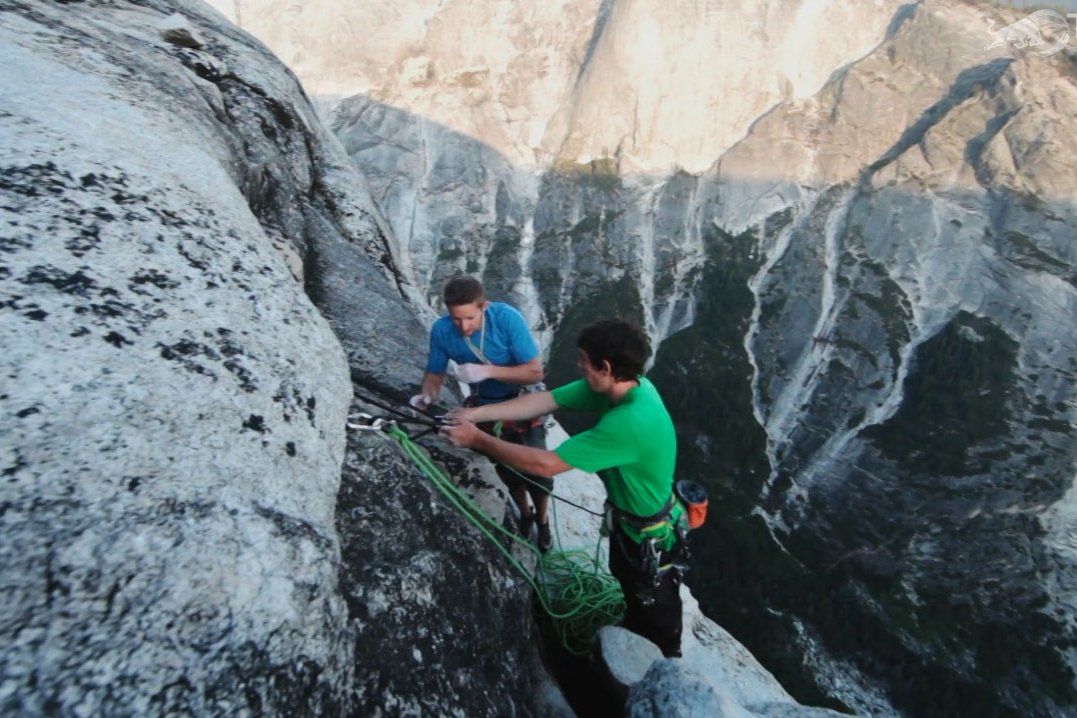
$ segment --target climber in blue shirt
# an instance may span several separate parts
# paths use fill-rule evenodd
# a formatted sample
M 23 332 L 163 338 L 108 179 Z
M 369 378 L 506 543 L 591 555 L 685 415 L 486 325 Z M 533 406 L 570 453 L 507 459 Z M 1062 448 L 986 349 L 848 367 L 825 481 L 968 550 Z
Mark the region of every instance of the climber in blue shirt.
M 428 360 L 419 394 L 412 397 L 409 404 L 424 411 L 440 394 L 450 359 L 457 364 L 456 375 L 459 381 L 469 385 L 470 393 L 464 405 L 473 406 L 502 402 L 519 396 L 523 386 L 540 382 L 544 374 L 537 347 L 521 313 L 508 304 L 487 301 L 482 283 L 468 275 L 451 279 L 445 286 L 443 296 L 448 314 L 439 318 L 431 328 Z M 548 513 L 549 495 L 554 485 L 551 478 L 528 475 L 524 479 L 512 468 L 498 464 L 497 473 L 508 488 L 519 511 L 519 529 L 524 538 L 529 538 L 532 526 L 538 524 L 538 547 L 545 552 L 552 544 Z M 545 429 L 540 422 L 501 422 L 500 437 L 512 443 L 545 448 Z M 496 424 L 480 426 L 488 433 L 494 433 Z M 528 494 L 534 505 L 533 511 L 528 504 Z

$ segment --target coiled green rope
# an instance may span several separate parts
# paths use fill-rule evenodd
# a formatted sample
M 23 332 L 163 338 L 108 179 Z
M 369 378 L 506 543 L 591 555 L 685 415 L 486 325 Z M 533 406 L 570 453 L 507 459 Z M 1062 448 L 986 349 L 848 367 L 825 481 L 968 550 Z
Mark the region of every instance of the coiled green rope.
M 532 587 L 564 649 L 574 655 L 584 655 L 589 651 L 593 637 L 601 627 L 619 622 L 624 615 L 624 598 L 619 584 L 601 565 L 597 543 L 593 557 L 581 550 L 539 552 L 529 541 L 503 526 L 474 503 L 433 461 L 423 448 L 415 444 L 404 430 L 394 424 L 386 432 L 399 444 L 405 454 L 447 499 L 496 546 L 506 559 Z M 538 561 L 538 573 L 534 576 L 508 549 L 509 544 L 499 539 L 507 538 L 535 553 Z M 556 528 L 556 508 L 554 518 Z

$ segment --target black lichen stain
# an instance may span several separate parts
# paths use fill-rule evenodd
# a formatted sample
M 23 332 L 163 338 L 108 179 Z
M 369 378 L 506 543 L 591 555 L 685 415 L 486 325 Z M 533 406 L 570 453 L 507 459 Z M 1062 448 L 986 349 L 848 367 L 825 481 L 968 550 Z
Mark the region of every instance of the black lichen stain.
M 7 167 L 0 169 L 0 190 L 28 197 L 39 197 L 44 194 L 61 195 L 65 193 L 69 183 L 73 181 L 71 176 L 65 172 L 61 172 L 53 162 L 49 161 L 43 164 L 33 164 L 22 167 Z
M 88 297 L 90 290 L 97 287 L 96 281 L 85 275 L 81 268 L 72 274 L 56 267 L 43 265 L 36 265 L 18 280 L 21 284 L 30 285 L 43 284 L 51 286 L 61 292 L 82 297 Z
M 4 468 L 0 473 L 3 477 L 14 477 L 20 470 L 25 468 L 29 465 L 17 448 L 15 454 L 15 463 Z
M 100 229 L 96 226 L 90 226 L 88 227 L 81 227 L 77 236 L 70 238 L 66 240 L 64 246 L 73 256 L 81 258 L 100 244 Z
M 133 345 L 133 342 L 117 332 L 113 331 L 104 336 L 104 340 L 120 349 L 125 345 Z
M 262 416 L 251 414 L 247 420 L 242 425 L 244 429 L 265 433 L 269 431 Z
M 216 330 L 216 336 L 209 332 L 204 333 L 208 338 L 216 340 L 220 354 L 227 358 L 223 363 L 224 367 L 236 377 L 242 389 L 250 394 L 259 388 L 252 372 L 243 364 L 242 359 L 248 355 L 240 345 L 233 340 L 233 332 L 228 329 L 221 327 Z
M 182 340 L 169 345 L 161 343 L 156 344 L 160 349 L 162 358 L 172 361 L 176 361 L 188 371 L 210 377 L 216 378 L 216 374 L 194 359 L 199 356 L 205 356 L 216 361 L 219 357 L 213 350 L 206 346 L 189 340 Z
M 145 294 L 148 292 L 142 287 L 149 285 L 161 289 L 171 289 L 181 286 L 179 282 L 170 278 L 162 272 L 152 268 L 140 270 L 130 277 L 128 288 L 132 292 L 140 294 Z
M 249 393 L 256 391 L 258 387 L 254 380 L 253 374 L 236 359 L 228 359 L 222 365 L 236 377 L 239 382 L 241 389 Z

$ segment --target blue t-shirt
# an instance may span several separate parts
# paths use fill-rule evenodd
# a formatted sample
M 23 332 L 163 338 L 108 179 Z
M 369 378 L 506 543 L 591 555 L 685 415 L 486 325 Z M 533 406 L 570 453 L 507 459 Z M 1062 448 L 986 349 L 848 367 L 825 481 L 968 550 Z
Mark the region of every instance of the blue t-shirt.
M 467 338 L 475 347 L 479 347 L 490 362 L 499 366 L 515 366 L 527 363 L 538 356 L 538 349 L 520 312 L 508 304 L 492 301 L 485 311 L 483 328 Z M 451 317 L 447 315 L 437 319 L 431 329 L 429 354 L 426 371 L 435 374 L 445 374 L 450 359 L 459 364 L 470 363 L 484 363 L 469 347 L 463 336 L 452 323 Z M 519 391 L 519 385 L 489 379 L 470 386 L 473 392 L 482 403 L 489 403 L 515 397 Z

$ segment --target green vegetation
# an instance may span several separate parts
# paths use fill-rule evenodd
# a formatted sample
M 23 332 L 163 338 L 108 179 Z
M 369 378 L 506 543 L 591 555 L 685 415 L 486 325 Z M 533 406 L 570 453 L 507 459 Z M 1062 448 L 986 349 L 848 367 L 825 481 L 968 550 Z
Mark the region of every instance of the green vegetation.
M 883 326 L 887 340 L 887 347 L 892 366 L 896 368 L 900 363 L 900 351 L 910 340 L 908 328 L 912 318 L 911 304 L 901 287 L 891 279 L 885 278 L 880 283 L 876 294 L 865 292 L 854 292 L 853 297 L 877 315 Z M 850 302 L 845 313 L 852 314 L 856 312 L 855 303 Z
M 1005 240 L 1008 245 L 1001 248 L 1005 257 L 1018 266 L 1034 271 L 1043 271 L 1059 275 L 1074 284 L 1074 280 L 1069 264 L 1039 249 L 1035 242 L 1026 235 L 1015 231 L 1008 231 L 1005 235 Z
M 904 401 L 896 414 L 884 424 L 868 428 L 863 434 L 888 457 L 918 472 L 936 476 L 961 476 L 982 472 L 987 468 L 968 460 L 970 452 L 982 440 L 1005 435 L 1010 416 L 1007 401 L 1015 381 L 1017 343 L 989 321 L 961 312 L 936 335 L 922 344 L 913 359 L 913 368 L 906 380 Z M 972 331 L 980 340 L 969 338 Z

